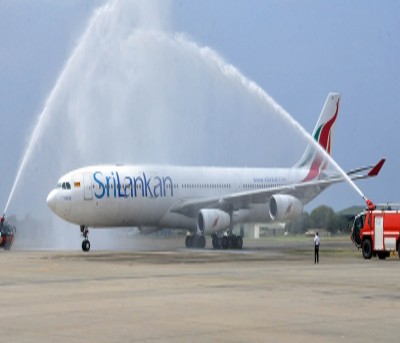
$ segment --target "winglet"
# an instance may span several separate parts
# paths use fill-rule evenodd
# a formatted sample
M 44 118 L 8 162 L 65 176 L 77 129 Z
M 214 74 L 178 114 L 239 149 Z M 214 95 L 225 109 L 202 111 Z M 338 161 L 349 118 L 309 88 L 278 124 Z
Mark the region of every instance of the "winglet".
M 385 160 L 383 157 L 372 169 L 368 174 L 368 177 L 373 177 L 378 175 L 382 167 L 385 162 Z

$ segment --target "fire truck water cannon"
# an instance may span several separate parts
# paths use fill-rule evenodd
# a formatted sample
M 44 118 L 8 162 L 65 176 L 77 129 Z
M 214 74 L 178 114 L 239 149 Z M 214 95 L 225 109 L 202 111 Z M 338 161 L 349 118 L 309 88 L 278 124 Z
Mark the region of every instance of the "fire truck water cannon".
M 372 211 L 376 209 L 376 205 L 370 200 L 366 198 L 365 199 L 367 205 L 367 209 L 370 211 Z

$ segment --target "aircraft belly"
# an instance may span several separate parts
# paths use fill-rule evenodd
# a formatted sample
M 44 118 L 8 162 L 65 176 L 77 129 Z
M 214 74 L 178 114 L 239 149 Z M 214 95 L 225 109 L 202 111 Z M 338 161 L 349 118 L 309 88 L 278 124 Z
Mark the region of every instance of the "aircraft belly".
M 163 202 L 158 202 L 156 207 L 153 199 L 128 199 L 121 199 L 115 199 L 87 200 L 77 203 L 71 215 L 70 221 L 79 225 L 85 225 L 95 227 L 126 226 L 139 226 L 143 225 L 150 226 L 157 226 L 171 205 Z
M 168 212 L 168 214 L 167 212 L 159 223 L 159 227 L 162 228 L 170 228 L 183 229 L 187 229 L 191 231 L 195 231 L 197 228 L 197 223 L 195 218 L 191 218 L 178 213 Z

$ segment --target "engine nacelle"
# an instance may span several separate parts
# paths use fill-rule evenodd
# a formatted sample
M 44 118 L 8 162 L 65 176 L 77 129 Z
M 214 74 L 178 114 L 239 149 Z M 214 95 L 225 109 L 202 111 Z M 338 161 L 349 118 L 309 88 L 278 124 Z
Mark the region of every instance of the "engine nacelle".
M 198 214 L 197 226 L 200 231 L 206 234 L 220 231 L 226 229 L 230 226 L 231 219 L 229 214 L 221 210 L 215 209 L 201 209 Z
M 303 203 L 298 199 L 291 195 L 282 194 L 278 194 L 272 196 L 269 202 L 269 213 L 272 220 L 283 221 L 299 216 L 303 213 Z

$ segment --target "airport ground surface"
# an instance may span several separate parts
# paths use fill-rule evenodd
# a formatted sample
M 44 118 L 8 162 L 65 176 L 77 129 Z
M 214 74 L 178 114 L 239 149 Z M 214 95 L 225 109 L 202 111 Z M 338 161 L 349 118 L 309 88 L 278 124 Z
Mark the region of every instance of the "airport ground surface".
M 398 256 L 382 261 L 375 259 L 367 262 L 346 238 L 322 239 L 320 264 L 313 265 L 312 239 L 267 239 L 245 242 L 245 248 L 241 251 L 186 250 L 181 239 L 155 240 L 136 238 L 135 250 L 82 252 L 78 251 L 0 251 L 1 270 L 0 291 L 1 340 L 17 342 L 137 342 L 326 342 L 350 341 L 357 342 L 397 341 L 400 307 L 400 262 Z

